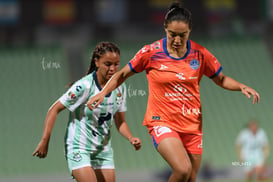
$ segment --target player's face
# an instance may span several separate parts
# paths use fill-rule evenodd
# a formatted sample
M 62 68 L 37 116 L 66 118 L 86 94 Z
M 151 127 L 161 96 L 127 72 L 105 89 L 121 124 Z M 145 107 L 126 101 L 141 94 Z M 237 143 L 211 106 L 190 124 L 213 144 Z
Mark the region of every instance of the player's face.
M 109 80 L 119 69 L 120 61 L 120 56 L 118 53 L 112 52 L 106 52 L 105 54 L 100 57 L 100 59 L 98 59 L 95 61 L 97 69 L 97 76 L 100 81 L 105 82 Z
M 249 127 L 253 134 L 257 134 L 256 133 L 258 129 L 258 127 L 257 123 L 253 122 L 249 124 Z
M 173 21 L 169 23 L 165 29 L 167 36 L 167 41 L 168 47 L 172 49 L 179 50 L 179 49 L 183 50 L 186 48 L 186 44 L 190 33 L 189 24 L 182 21 Z

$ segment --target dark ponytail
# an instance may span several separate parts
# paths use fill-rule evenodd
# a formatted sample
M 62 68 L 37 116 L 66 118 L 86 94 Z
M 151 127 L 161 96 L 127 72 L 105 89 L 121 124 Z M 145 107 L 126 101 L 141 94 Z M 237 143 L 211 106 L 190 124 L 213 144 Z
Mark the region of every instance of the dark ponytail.
M 172 10 L 174 8 L 182 8 L 182 7 L 181 3 L 180 3 L 176 1 L 172 3 L 169 8 L 168 11 Z
M 90 63 L 88 70 L 86 74 L 87 75 L 97 70 L 96 64 L 95 63 L 96 59 L 100 59 L 101 57 L 102 56 L 108 52 L 112 52 L 116 53 L 120 55 L 120 51 L 119 47 L 115 44 L 111 42 L 101 42 L 99 43 L 98 43 L 93 51 L 91 56 Z M 74 82 L 73 82 L 69 84 L 66 86 L 68 87 L 72 86 Z
M 189 29 L 193 28 L 192 27 L 192 16 L 191 12 L 187 9 L 183 7 L 182 6 L 179 2 L 173 2 L 170 6 L 167 13 L 166 12 L 164 23 L 164 27 L 167 28 L 168 24 L 172 22 L 173 21 L 182 21 L 189 24 Z

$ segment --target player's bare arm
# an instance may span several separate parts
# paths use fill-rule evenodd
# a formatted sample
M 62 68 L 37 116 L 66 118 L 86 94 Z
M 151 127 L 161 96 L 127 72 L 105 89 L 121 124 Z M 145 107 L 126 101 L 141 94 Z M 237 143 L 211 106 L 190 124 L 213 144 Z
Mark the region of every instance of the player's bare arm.
M 65 107 L 59 100 L 52 105 L 48 111 L 45 122 L 43 135 L 41 140 L 35 150 L 32 155 L 41 158 L 45 158 L 47 155 L 48 150 L 48 146 L 50 138 L 51 133 L 56 120 L 57 116 L 59 112 L 65 109 Z
M 127 65 L 121 69 L 121 70 L 114 74 L 111 78 L 103 88 L 100 93 L 90 98 L 88 102 L 87 103 L 88 108 L 91 110 L 92 110 L 98 106 L 99 104 L 103 102 L 105 96 L 112 91 L 122 84 L 126 79 L 134 74 L 135 73 L 131 71 L 129 66 Z
M 127 123 L 125 120 L 125 112 L 117 112 L 114 117 L 115 119 L 115 123 L 116 127 L 120 134 L 124 136 L 125 138 L 129 140 L 130 143 L 134 146 L 135 150 L 139 150 L 141 147 L 141 141 L 138 137 L 134 137 L 131 132 Z
M 250 99 L 252 95 L 253 99 L 253 104 L 258 103 L 259 103 L 260 99 L 260 96 L 258 92 L 257 92 L 253 89 L 248 86 L 237 81 L 230 77 L 223 74 L 223 72 L 220 73 L 215 77 L 213 79 L 214 82 L 221 87 L 228 90 L 236 91 L 240 91 L 246 96 Z

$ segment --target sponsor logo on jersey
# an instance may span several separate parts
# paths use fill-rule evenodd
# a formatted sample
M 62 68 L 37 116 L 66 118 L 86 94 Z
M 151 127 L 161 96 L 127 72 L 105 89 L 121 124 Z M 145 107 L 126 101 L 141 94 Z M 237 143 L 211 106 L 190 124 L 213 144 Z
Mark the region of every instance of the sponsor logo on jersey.
M 190 66 L 193 70 L 197 70 L 200 66 L 200 64 L 199 60 L 193 59 L 190 61 Z
M 199 148 L 203 148 L 203 140 L 201 140 L 201 143 L 196 147 Z
M 170 92 L 165 92 L 165 97 L 170 97 L 171 102 L 172 101 L 179 100 L 191 100 L 192 98 L 190 97 L 194 96 L 188 92 L 186 88 L 179 84 L 178 84 L 174 86 L 174 91 L 176 91 L 172 93 Z
M 187 90 L 186 88 L 179 84 L 177 84 L 176 86 L 175 84 L 174 90 L 177 91 L 184 93 L 188 91 Z
M 160 116 L 152 116 L 152 120 L 160 120 Z
M 186 80 L 186 78 L 185 78 L 183 73 L 178 73 L 177 72 L 176 77 L 178 77 L 178 79 L 182 80 Z
M 71 99 L 76 99 L 76 95 L 72 92 L 69 92 L 68 95 L 70 98 Z
M 154 47 L 156 50 L 160 49 L 160 42 L 159 41 L 155 43 L 154 42 Z
M 76 91 L 79 92 L 80 92 L 82 88 L 83 87 L 79 85 L 77 86 L 76 87 Z
M 121 93 L 117 93 L 116 103 L 119 105 L 122 103 L 122 94 Z
M 161 65 L 159 69 L 160 70 L 164 70 L 168 68 L 168 67 L 162 64 Z
M 172 132 L 171 131 L 171 129 L 167 127 L 161 126 L 156 126 L 155 128 L 154 126 L 155 133 L 157 137 L 161 136 L 163 134 Z
M 215 59 L 217 58 L 213 56 L 214 62 L 216 65 L 218 63 L 217 59 Z
M 148 52 L 148 49 L 145 47 L 144 46 L 141 50 L 141 52 L 142 54 Z

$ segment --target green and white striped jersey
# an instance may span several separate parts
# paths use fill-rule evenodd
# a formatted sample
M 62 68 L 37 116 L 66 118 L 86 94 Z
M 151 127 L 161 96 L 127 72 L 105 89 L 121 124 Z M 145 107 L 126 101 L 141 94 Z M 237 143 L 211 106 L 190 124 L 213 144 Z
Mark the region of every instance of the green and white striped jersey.
M 242 147 L 242 155 L 245 157 L 250 158 L 248 157 L 255 158 L 264 158 L 263 148 L 267 145 L 268 145 L 268 139 L 267 135 L 263 129 L 261 128 L 260 127 L 255 135 L 249 130 L 251 129 L 243 129 L 239 134 L 236 140 L 236 144 L 241 145 Z
M 113 117 L 116 112 L 125 112 L 127 108 L 126 107 L 126 87 L 124 83 L 116 89 L 110 93 L 105 97 L 103 102 L 96 108 L 92 111 L 88 108 L 86 104 L 89 99 L 93 96 L 100 92 L 101 88 L 99 84 L 97 79 L 96 72 L 94 72 L 84 77 L 72 85 L 68 90 L 59 100 L 67 109 L 71 111 L 67 128 L 66 132 L 65 143 L 66 154 L 72 153 L 76 153 L 82 151 L 95 153 L 101 151 L 107 151 L 111 149 L 111 138 L 110 129 L 112 125 L 113 121 Z

